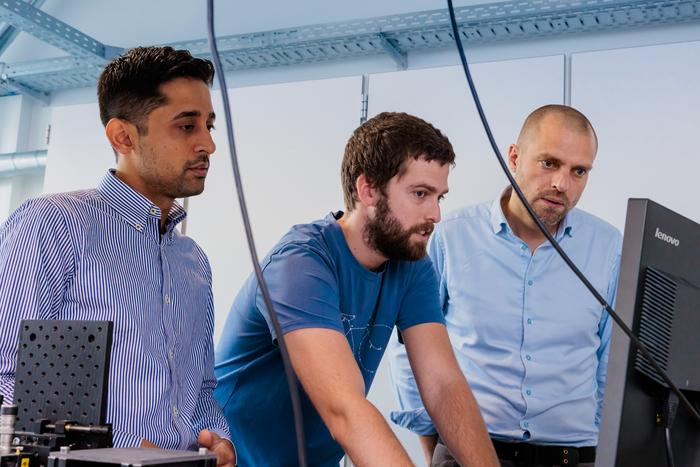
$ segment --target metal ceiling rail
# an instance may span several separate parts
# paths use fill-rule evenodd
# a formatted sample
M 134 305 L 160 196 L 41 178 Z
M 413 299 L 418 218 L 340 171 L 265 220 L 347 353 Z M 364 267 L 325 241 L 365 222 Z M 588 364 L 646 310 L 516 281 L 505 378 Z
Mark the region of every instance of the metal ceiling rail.
M 14 27 L 67 52 L 71 55 L 87 62 L 103 64 L 117 54 L 121 49 L 104 45 L 100 42 L 37 8 L 31 4 L 20 0 L 0 0 L 0 21 L 6 22 Z
M 366 56 L 388 55 L 400 69 L 406 69 L 408 52 L 450 47 L 454 44 L 447 11 L 442 9 L 344 22 L 322 24 L 222 37 L 217 41 L 226 71 L 286 66 L 298 64 L 337 61 Z M 573 34 L 590 33 L 658 25 L 700 21 L 700 0 L 521 0 L 466 6 L 455 9 L 463 41 L 470 44 L 527 40 Z M 7 64 L 4 68 L 4 77 L 38 92 L 49 93 L 56 90 L 93 86 L 103 64 L 84 60 L 85 50 L 71 57 Z M 177 48 L 187 48 L 197 55 L 208 57 L 207 39 L 171 43 Z M 55 33 L 45 40 L 53 45 L 61 34 Z M 63 46 L 64 50 L 84 44 L 82 40 Z M 11 1 L 0 0 L 0 6 Z M 12 2 L 27 5 L 18 0 Z
M 5 23 L 0 30 L 0 56 L 16 38 L 20 31 L 12 26 Z M 45 0 L 23 0 L 36 8 L 40 8 L 45 2 Z

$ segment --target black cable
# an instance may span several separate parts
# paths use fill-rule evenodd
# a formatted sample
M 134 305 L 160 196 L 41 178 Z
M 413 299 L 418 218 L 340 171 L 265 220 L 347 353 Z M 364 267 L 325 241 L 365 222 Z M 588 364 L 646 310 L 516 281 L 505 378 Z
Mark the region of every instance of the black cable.
M 667 463 L 667 467 L 674 467 L 674 461 L 672 448 L 671 441 L 671 429 L 667 427 L 665 430 L 665 441 L 666 449 Z
M 677 395 L 684 406 L 699 423 L 700 415 L 688 400 L 660 367 L 650 354 L 646 346 L 642 344 L 623 321 L 572 261 L 545 227 L 525 197 L 519 186 L 510 172 L 499 150 L 487 120 L 472 78 L 464 51 L 451 0 L 447 0 L 448 7 L 454 39 L 456 43 L 464 72 L 475 104 L 488 139 L 499 163 L 518 197 L 531 217 L 553 247 L 564 261 L 618 325 L 666 383 L 671 390 Z
M 230 106 L 224 72 L 218 51 L 214 29 L 214 9 L 213 0 L 207 0 L 207 22 L 208 40 L 212 58 L 219 84 L 224 107 L 224 115 L 230 152 L 230 158 L 242 217 L 244 225 L 250 254 L 254 269 L 277 339 L 289 388 L 293 411 L 296 436 L 297 450 L 299 466 L 306 467 L 306 448 L 303 427 L 302 409 L 296 375 L 293 370 L 282 330 L 260 267 L 245 199 L 237 157 Z
M 671 430 L 675 421 L 679 400 L 676 394 L 670 391 L 664 399 L 662 409 L 662 425 L 664 429 L 667 464 L 667 467 L 674 467 L 674 460 L 671 439 Z

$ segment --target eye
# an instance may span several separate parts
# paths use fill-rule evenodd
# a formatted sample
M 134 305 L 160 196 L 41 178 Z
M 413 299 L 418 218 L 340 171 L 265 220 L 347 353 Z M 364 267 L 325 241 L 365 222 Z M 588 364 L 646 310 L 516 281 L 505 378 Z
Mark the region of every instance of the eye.
M 543 167 L 547 169 L 552 168 L 555 166 L 554 162 L 551 160 L 542 160 L 540 162 Z
M 588 169 L 580 168 L 576 168 L 575 170 L 575 174 L 580 177 L 582 177 L 586 175 L 588 171 L 586 170 Z
M 443 200 L 444 202 L 445 196 L 446 195 L 442 195 L 438 196 L 438 203 L 442 202 Z
M 418 190 L 413 192 L 415 193 L 414 194 L 417 198 L 422 199 L 427 195 L 426 191 L 422 190 Z
M 192 131 L 195 127 L 196 126 L 189 124 L 185 124 L 187 125 L 181 125 L 180 127 L 183 131 L 188 132 Z
M 208 126 L 207 124 L 207 127 L 210 132 L 216 129 L 216 128 L 213 124 L 209 124 Z

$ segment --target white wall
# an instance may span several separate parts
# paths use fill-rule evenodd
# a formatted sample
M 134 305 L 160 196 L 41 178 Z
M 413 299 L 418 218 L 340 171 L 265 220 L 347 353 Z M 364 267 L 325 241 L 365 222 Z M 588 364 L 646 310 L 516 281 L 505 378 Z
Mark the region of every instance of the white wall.
M 0 97 L 0 154 L 4 154 L 25 151 L 41 150 L 46 148 L 46 137 L 51 109 L 29 97 L 16 95 Z M 0 173 L 0 224 L 27 198 L 36 196 L 42 192 L 44 172 L 43 168 L 30 171 L 24 171 L 18 174 Z
M 0 97 L 0 154 L 15 152 L 17 149 L 17 141 L 19 132 L 20 120 L 19 116 L 22 102 L 22 96 L 8 96 L 6 97 Z
M 51 122 L 51 139 L 48 150 L 44 192 L 48 193 L 74 190 L 93 187 L 97 185 L 108 168 L 115 166 L 115 157 L 105 135 L 99 116 L 98 103 L 83 104 L 53 107 Z
M 697 86 L 700 73 L 700 42 L 685 43 L 578 54 L 572 55 L 572 104 L 586 113 L 597 129 L 600 141 L 599 152 L 589 186 L 580 204 L 623 230 L 627 197 L 649 198 L 700 223 L 700 208 L 697 191 L 697 175 L 700 171 L 700 156 L 696 153 L 698 128 L 700 124 L 700 91 Z

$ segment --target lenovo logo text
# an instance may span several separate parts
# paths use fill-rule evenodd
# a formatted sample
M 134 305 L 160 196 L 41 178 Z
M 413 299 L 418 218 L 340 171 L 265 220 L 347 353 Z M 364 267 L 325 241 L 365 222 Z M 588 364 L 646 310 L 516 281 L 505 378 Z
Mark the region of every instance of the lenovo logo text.
M 678 239 L 671 236 L 665 233 L 663 233 L 657 226 L 655 233 L 655 237 L 677 247 L 680 243 Z

